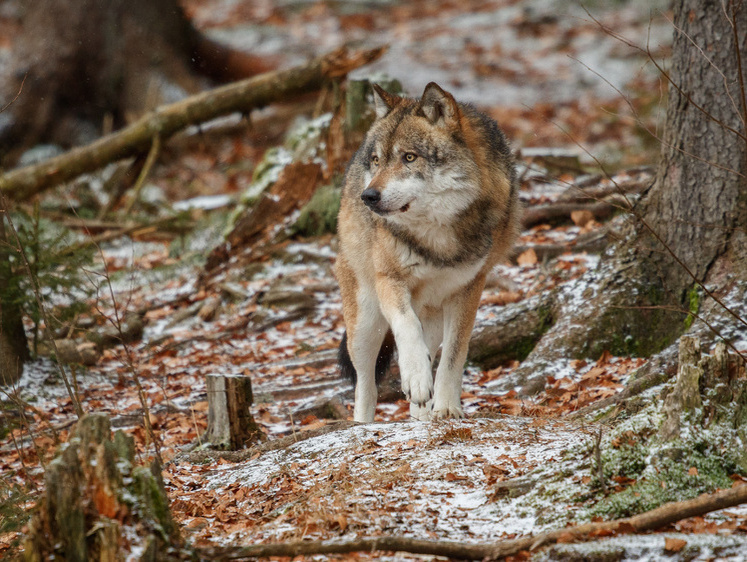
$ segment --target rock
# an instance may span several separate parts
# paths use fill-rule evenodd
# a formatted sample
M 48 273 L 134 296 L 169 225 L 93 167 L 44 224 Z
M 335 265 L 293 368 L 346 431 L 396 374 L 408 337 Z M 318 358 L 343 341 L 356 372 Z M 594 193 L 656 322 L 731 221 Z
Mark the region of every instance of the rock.
M 55 341 L 56 357 L 59 362 L 63 364 L 79 364 L 91 366 L 96 364 L 101 355 L 95 343 L 91 342 L 78 342 L 68 339 L 59 339 Z

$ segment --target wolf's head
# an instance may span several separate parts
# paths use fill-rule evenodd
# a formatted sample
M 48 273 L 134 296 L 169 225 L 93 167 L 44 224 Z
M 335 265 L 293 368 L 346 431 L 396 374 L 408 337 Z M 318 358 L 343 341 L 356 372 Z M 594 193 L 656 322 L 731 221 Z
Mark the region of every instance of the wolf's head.
M 367 207 L 387 220 L 399 225 L 413 227 L 424 221 L 446 222 L 471 205 L 480 195 L 480 172 L 474 154 L 465 139 L 464 106 L 458 105 L 453 96 L 434 83 L 429 83 L 420 100 L 407 99 L 390 94 L 375 85 L 374 94 L 377 118 L 364 141 L 362 157 L 364 188 L 359 195 Z

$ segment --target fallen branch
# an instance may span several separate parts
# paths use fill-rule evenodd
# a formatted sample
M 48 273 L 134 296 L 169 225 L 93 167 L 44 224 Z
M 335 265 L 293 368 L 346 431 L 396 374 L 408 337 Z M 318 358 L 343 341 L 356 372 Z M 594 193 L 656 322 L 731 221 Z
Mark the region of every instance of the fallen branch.
M 552 531 L 529 537 L 499 541 L 491 544 L 473 544 L 451 541 L 434 541 L 397 537 L 364 538 L 347 541 L 308 541 L 199 549 L 198 556 L 205 560 L 228 559 L 234 560 L 275 556 L 289 556 L 381 551 L 431 555 L 466 560 L 498 559 L 517 554 L 522 551 L 531 551 L 545 545 L 561 541 L 567 543 L 618 533 L 634 533 L 654 530 L 684 519 L 735 506 L 747 502 L 747 484 L 705 495 L 694 499 L 669 503 L 658 508 L 632 517 L 608 522 L 591 523 Z
M 240 451 L 212 450 L 199 450 L 178 455 L 171 463 L 188 462 L 194 464 L 200 464 L 213 461 L 217 459 L 221 459 L 236 463 L 246 461 L 267 452 L 283 449 L 289 447 L 298 442 L 317 437 L 335 431 L 347 429 L 356 425 L 355 421 L 341 420 L 328 423 L 322 427 L 294 433 L 288 436 L 262 443 Z
M 628 210 L 629 206 L 624 197 L 620 195 L 612 195 L 606 199 L 591 203 L 585 202 L 558 202 L 531 206 L 526 208 L 522 217 L 522 226 L 526 229 L 538 224 L 568 220 L 573 212 L 580 211 L 590 211 L 596 220 L 606 219 L 618 210 Z
M 103 137 L 87 146 L 77 148 L 38 164 L 12 170 L 0 177 L 0 191 L 15 201 L 27 200 L 49 187 L 68 181 L 82 174 L 94 171 L 113 161 L 129 157 L 148 150 L 157 136 L 163 141 L 187 126 L 197 124 L 238 111 L 244 112 L 320 88 L 328 80 L 341 78 L 351 71 L 380 57 L 387 49 L 380 48 L 350 53 L 344 48 L 318 58 L 305 65 L 282 71 L 272 72 L 204 92 L 175 103 L 160 107 L 119 131 Z
M 609 233 L 607 227 L 578 236 L 575 240 L 564 243 L 530 244 L 516 244 L 513 249 L 514 259 L 531 248 L 535 253 L 540 263 L 553 259 L 568 252 L 579 253 L 585 252 L 591 254 L 597 254 L 603 252 L 607 247 L 609 243 Z

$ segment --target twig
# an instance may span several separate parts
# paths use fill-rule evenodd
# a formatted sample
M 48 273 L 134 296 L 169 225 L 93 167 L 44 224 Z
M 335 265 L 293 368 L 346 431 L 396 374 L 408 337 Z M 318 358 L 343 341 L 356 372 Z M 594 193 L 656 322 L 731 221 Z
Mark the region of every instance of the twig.
M 25 81 L 28 75 L 28 73 L 26 73 L 23 78 L 18 91 L 13 99 L 9 101 L 6 105 L 1 108 L 0 109 L 0 113 L 2 113 L 6 111 L 20 96 L 22 92 Z
M 16 201 L 28 200 L 45 189 L 72 179 L 84 173 L 92 172 L 111 162 L 139 154 L 151 147 L 154 136 L 160 136 L 163 141 L 190 125 L 197 124 L 238 111 L 245 112 L 320 88 L 326 81 L 344 76 L 353 70 L 377 59 L 386 51 L 385 46 L 369 50 L 350 52 L 344 48 L 315 59 L 307 64 L 282 71 L 272 72 L 204 92 L 175 103 L 157 108 L 121 130 L 101 138 L 87 146 L 77 148 L 38 164 L 12 170 L 0 177 L 0 191 Z
M 138 177 L 134 187 L 132 197 L 125 209 L 124 214 L 128 216 L 139 199 L 143 187 L 148 176 L 160 153 L 161 145 L 161 138 L 159 134 L 154 135 L 151 147 L 144 165 Z
M 232 560 L 276 556 L 291 556 L 319 554 L 341 554 L 355 552 L 369 552 L 382 551 L 432 555 L 465 560 L 491 560 L 513 555 L 525 550 L 533 550 L 559 541 L 570 542 L 580 541 L 604 532 L 621 533 L 641 532 L 657 529 L 684 519 L 735 506 L 747 502 L 747 484 L 703 496 L 690 500 L 668 503 L 658 508 L 632 517 L 606 522 L 588 523 L 573 527 L 564 528 L 528 537 L 500 541 L 488 544 L 475 544 L 451 541 L 435 541 L 396 537 L 363 538 L 346 541 L 322 541 L 314 542 L 304 541 L 284 543 L 221 547 L 197 550 L 198 556 L 206 560 L 228 559 Z

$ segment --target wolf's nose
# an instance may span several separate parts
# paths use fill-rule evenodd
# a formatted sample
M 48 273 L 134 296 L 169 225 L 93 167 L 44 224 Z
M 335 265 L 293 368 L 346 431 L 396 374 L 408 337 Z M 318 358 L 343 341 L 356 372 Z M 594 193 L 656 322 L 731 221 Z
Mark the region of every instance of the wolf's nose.
M 375 205 L 377 203 L 381 200 L 381 193 L 377 190 L 372 188 L 368 188 L 361 193 L 361 198 L 367 206 Z

